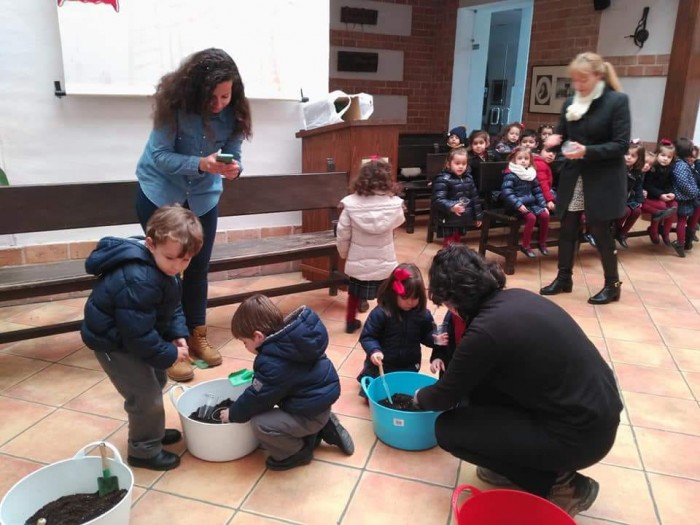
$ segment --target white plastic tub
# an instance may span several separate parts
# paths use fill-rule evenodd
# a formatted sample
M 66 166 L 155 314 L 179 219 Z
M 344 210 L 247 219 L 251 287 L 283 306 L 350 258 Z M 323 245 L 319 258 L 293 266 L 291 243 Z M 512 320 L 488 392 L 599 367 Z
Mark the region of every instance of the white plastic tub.
M 15 484 L 7 493 L 0 504 L 0 523 L 4 525 L 24 525 L 25 521 L 44 505 L 61 497 L 79 493 L 95 493 L 97 489 L 97 478 L 103 475 L 100 455 L 87 457 L 86 453 L 96 448 L 102 442 L 94 442 L 85 446 L 72 458 L 48 465 L 28 475 Z M 127 493 L 119 503 L 107 512 L 83 525 L 124 525 L 129 523 L 134 478 L 130 469 L 123 461 L 118 451 L 112 444 L 105 442 L 106 447 L 110 449 L 114 457 L 107 460 L 111 474 L 118 478 L 120 489 L 126 489 Z
M 227 378 L 208 381 L 189 388 L 179 384 L 175 385 L 170 391 L 170 399 L 178 412 L 189 452 L 194 456 L 205 461 L 222 462 L 234 460 L 250 454 L 258 447 L 258 442 L 253 433 L 250 423 L 211 424 L 199 422 L 188 417 L 203 404 L 206 393 L 213 393 L 218 400 L 229 399 L 236 400 L 250 383 L 234 387 Z M 176 399 L 175 395 L 176 390 L 182 390 L 182 395 Z

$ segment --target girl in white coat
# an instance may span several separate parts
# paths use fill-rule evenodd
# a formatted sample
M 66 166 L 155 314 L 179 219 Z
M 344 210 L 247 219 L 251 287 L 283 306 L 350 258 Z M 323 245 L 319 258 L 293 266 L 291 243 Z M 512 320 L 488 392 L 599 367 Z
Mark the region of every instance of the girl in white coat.
M 340 256 L 346 259 L 345 272 L 350 278 L 346 316 L 346 333 L 352 333 L 360 328 L 361 323 L 356 317 L 360 301 L 375 299 L 380 283 L 390 276 L 391 272 L 397 265 L 393 239 L 393 231 L 404 222 L 403 200 L 396 195 L 397 191 L 391 177 L 392 169 L 389 163 L 381 160 L 372 160 L 363 166 L 353 185 L 354 193 L 341 200 L 342 209 L 337 229 L 337 246 Z

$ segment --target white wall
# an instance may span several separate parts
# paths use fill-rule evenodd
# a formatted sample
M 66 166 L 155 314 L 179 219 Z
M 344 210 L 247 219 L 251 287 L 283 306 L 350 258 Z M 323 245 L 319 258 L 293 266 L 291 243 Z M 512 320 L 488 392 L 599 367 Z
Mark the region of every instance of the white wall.
M 0 165 L 6 172 L 11 184 L 30 184 L 78 181 L 117 180 L 135 179 L 134 170 L 150 130 L 151 101 L 143 97 L 95 97 L 74 95 L 59 99 L 53 95 L 53 81 L 63 77 L 56 2 L 44 0 L 4 1 L 0 18 L 0 63 L 3 69 L 0 84 Z M 243 160 L 246 174 L 292 173 L 301 171 L 301 141 L 293 136 L 303 125 L 301 104 L 289 101 L 252 100 L 254 138 L 243 145 Z M 16 244 L 20 245 L 71 240 L 96 239 L 106 234 L 123 234 L 138 233 L 138 228 L 105 228 L 0 237 L 0 245 Z M 220 221 L 220 228 L 241 228 L 300 223 L 299 213 L 246 217 Z M 94 9 L 112 9 L 105 5 L 97 5 Z
M 675 27 L 676 16 L 678 9 L 678 0 L 614 0 L 609 8 L 602 12 L 597 52 L 604 56 L 622 56 L 642 54 L 670 54 Z M 649 38 L 641 49 L 635 45 L 632 38 L 624 38 L 633 34 L 646 6 L 650 7 L 646 27 L 649 32 Z
M 640 138 L 644 141 L 653 142 L 657 141 L 667 77 L 620 77 L 624 92 L 629 96 L 632 121 L 631 138 Z

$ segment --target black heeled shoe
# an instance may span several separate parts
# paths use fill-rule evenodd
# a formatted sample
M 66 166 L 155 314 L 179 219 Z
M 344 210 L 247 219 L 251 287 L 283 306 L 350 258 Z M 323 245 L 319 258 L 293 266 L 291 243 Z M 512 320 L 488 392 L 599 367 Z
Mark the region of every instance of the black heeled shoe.
M 620 245 L 621 246 L 626 249 L 629 247 L 627 241 L 627 236 L 623 234 L 619 234 L 615 236 L 615 238 Z
M 532 249 L 521 245 L 520 247 L 519 245 L 519 250 L 529 258 L 534 258 L 537 256 L 536 255 Z
M 616 281 L 614 282 L 606 283 L 601 291 L 588 299 L 588 304 L 601 305 L 608 304 L 608 303 L 620 300 L 621 294 L 621 281 Z
M 540 289 L 540 295 L 556 295 L 562 293 L 571 293 L 573 286 L 573 282 L 571 278 L 567 278 L 562 276 L 557 276 L 554 281 L 547 286 Z

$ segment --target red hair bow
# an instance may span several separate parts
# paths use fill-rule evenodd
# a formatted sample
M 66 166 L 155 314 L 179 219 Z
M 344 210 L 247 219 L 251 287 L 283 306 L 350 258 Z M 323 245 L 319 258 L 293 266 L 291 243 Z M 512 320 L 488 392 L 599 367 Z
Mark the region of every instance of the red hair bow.
M 398 268 L 394 270 L 393 275 L 395 279 L 392 285 L 392 289 L 400 296 L 404 296 L 406 292 L 403 282 L 404 281 L 411 277 L 411 273 L 403 268 Z
M 672 146 L 673 144 L 671 140 L 664 138 L 660 140 L 659 144 L 666 146 Z

